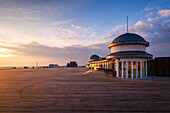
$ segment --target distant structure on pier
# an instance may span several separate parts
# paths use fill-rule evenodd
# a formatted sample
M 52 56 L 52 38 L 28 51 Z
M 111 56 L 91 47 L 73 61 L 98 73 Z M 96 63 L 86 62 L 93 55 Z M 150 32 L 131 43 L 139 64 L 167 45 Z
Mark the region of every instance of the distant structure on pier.
M 58 68 L 59 67 L 58 64 L 49 64 L 49 68 Z
M 75 62 L 77 61 L 70 61 L 70 63 L 67 63 L 67 67 L 77 67 L 79 65 Z

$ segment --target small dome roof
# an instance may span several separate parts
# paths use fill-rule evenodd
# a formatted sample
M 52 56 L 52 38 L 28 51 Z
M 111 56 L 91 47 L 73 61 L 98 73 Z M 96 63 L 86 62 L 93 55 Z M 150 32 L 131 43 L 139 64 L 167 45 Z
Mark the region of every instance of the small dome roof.
M 89 59 L 93 59 L 97 60 L 101 58 L 97 55 L 96 54 L 92 55 Z
M 126 44 L 142 44 L 148 46 L 149 46 L 149 42 L 147 42 L 144 38 L 137 34 L 130 33 L 127 33 L 123 34 L 115 38 L 109 46 L 111 46 L 109 47 L 119 45 Z

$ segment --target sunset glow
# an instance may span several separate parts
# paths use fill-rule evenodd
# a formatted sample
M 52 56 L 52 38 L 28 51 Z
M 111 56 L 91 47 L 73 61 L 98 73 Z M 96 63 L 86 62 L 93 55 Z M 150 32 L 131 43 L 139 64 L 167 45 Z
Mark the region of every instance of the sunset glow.
M 15 51 L 13 51 L 8 49 L 0 48 L 0 57 L 11 57 L 14 56 L 10 53 Z
M 48 0 L 1 0 L 0 3 L 0 58 L 0 65 L 35 65 L 35 62 L 39 62 L 40 65 L 47 65 L 50 63 L 56 63 L 60 65 L 64 65 L 71 60 L 76 60 L 81 65 L 85 65 L 88 61 L 89 56 L 94 53 L 103 56 L 111 52 L 107 48 L 107 47 L 113 39 L 117 36 L 126 32 L 126 16 L 129 16 L 129 32 L 138 34 L 144 37 L 152 46 L 148 47 L 148 52 L 153 54 L 155 56 L 166 56 L 170 55 L 170 37 L 170 0 L 163 1 L 159 0 L 141 0 L 143 1 L 135 0 L 106 0 L 108 1 L 100 0 L 68 0 L 64 1 Z

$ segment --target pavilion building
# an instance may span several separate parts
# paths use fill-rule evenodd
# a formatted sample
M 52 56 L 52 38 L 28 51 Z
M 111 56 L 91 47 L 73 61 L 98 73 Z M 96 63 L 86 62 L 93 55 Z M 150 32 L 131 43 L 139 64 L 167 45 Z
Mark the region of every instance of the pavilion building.
M 131 33 L 125 33 L 115 38 L 112 42 L 108 47 L 110 50 L 111 48 L 111 52 L 109 55 L 102 57 L 97 56 L 99 55 L 92 55 L 89 59 L 89 64 L 91 69 L 104 69 L 113 71 L 116 77 L 121 78 L 142 78 L 140 79 L 147 77 L 147 60 L 152 58 L 154 56 L 146 52 L 146 47 L 150 46 L 149 45 L 149 41 L 148 43 L 144 38 L 139 35 Z

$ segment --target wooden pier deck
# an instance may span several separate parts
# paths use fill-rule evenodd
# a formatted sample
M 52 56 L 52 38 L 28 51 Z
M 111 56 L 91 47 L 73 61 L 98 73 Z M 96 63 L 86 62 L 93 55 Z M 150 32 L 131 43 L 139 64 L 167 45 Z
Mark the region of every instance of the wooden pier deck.
M 4 70 L 0 70 L 0 113 L 89 113 L 97 113 L 130 112 L 162 112 L 170 112 L 170 82 L 164 82 L 145 80 L 118 79 L 111 77 L 106 76 L 104 72 L 98 71 L 89 71 L 85 68 L 58 68 L 54 69 L 22 69 Z

